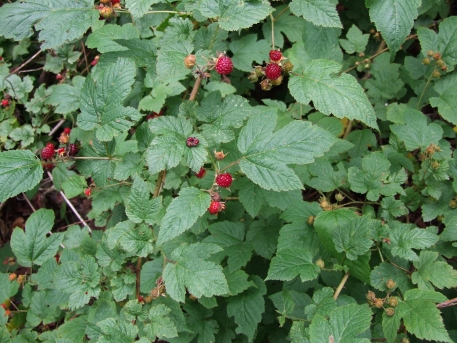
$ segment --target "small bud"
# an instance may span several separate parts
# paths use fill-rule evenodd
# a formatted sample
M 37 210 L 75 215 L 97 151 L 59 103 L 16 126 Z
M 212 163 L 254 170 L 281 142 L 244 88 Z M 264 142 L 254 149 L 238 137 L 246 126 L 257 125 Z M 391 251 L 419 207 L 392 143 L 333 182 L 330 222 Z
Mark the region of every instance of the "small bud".
M 364 52 L 360 52 L 362 53 L 359 53 L 359 57 L 364 57 L 365 56 Z
M 367 300 L 374 301 L 376 298 L 376 296 L 374 292 L 370 291 L 368 291 L 368 293 L 366 295 Z
M 258 81 L 258 77 L 255 72 L 251 72 L 249 76 L 248 77 L 249 81 L 252 82 L 256 82 Z
M 442 59 L 441 58 L 441 54 L 437 52 L 434 54 L 433 55 L 433 59 L 438 60 Z
M 270 79 L 265 79 L 260 83 L 262 90 L 267 91 L 271 90 L 272 86 L 270 81 L 268 80 Z
M 196 60 L 196 56 L 192 54 L 190 54 L 184 58 L 184 63 L 186 67 L 186 68 L 191 69 L 195 66 Z
M 445 65 L 441 67 L 442 72 L 443 71 L 447 71 L 447 66 Z
M 387 308 L 385 311 L 387 316 L 392 317 L 395 313 L 395 309 L 391 307 Z
M 322 197 L 319 202 L 320 203 L 320 207 L 325 211 L 331 210 L 332 209 L 332 205 L 329 203 L 325 197 Z
M 453 209 L 457 208 L 457 200 L 453 199 L 451 201 L 450 199 L 449 206 L 449 207 Z
M 436 71 L 433 71 L 432 76 L 435 78 L 440 78 L 441 74 L 438 70 L 434 70 Z
M 396 307 L 398 304 L 398 298 L 393 296 L 394 297 L 389 297 L 388 302 L 387 300 L 388 305 L 392 307 Z
M 149 304 L 150 303 L 152 302 L 153 298 L 151 295 L 147 295 L 149 296 L 144 297 L 144 302 Z
M 310 216 L 307 218 L 307 222 L 309 225 L 313 225 L 314 224 L 315 216 Z
M 288 62 L 284 63 L 283 67 L 285 72 L 289 73 L 290 72 L 293 70 L 294 66 L 290 61 L 286 61 Z
M 404 337 L 401 342 L 402 343 L 410 343 L 410 340 L 406 337 Z
M 431 61 L 430 60 L 427 56 L 426 59 L 425 57 L 422 61 L 422 64 L 427 65 L 429 65 Z
M 221 200 L 222 199 L 220 194 L 216 192 L 214 192 L 210 194 L 212 201 L 216 202 L 220 202 Z
M 368 63 L 364 65 L 365 70 L 366 69 L 369 69 L 370 68 L 370 64 Z
M 380 308 L 382 308 L 384 303 L 383 299 L 379 298 L 375 298 L 377 299 L 374 299 L 373 303 L 375 307 Z
M 325 262 L 321 259 L 320 259 L 316 261 L 316 265 L 321 269 L 324 269 L 325 267 Z
M 16 280 L 17 276 L 18 275 L 14 273 L 10 273 L 12 274 L 9 274 L 9 280 L 12 281 Z
M 436 65 L 437 63 L 437 66 L 441 67 L 445 65 L 445 63 L 442 59 L 438 59 L 440 60 L 437 60 Z
M 191 294 L 189 295 L 189 299 L 193 301 L 198 300 L 198 299 L 195 295 Z
M 344 196 L 340 193 L 338 193 L 335 195 L 335 199 L 339 202 L 343 200 L 344 200 Z
M 58 139 L 61 144 L 65 144 L 69 142 L 70 138 L 69 135 L 64 132 L 62 132 Z
M 23 283 L 25 279 L 25 275 L 22 275 L 22 274 L 18 276 L 16 280 L 17 282 L 17 283 L 21 284 Z
M 390 279 L 386 281 L 386 287 L 390 290 L 392 290 L 396 288 L 396 282 L 394 280 Z
M 360 64 L 359 60 L 358 62 L 357 60 L 355 63 L 356 66 L 359 66 Z
M 110 7 L 106 6 L 102 8 L 99 8 L 99 12 L 100 16 L 106 19 L 108 19 L 114 16 L 114 10 Z
M 276 79 L 271 81 L 272 85 L 274 86 L 278 86 L 282 83 L 283 79 L 283 76 L 280 76 Z
M 254 68 L 254 72 L 257 77 L 265 76 L 264 75 L 263 67 L 261 66 L 257 66 Z
M 228 153 L 226 154 L 225 155 L 223 151 L 217 152 L 219 151 L 214 150 L 214 155 L 217 160 L 221 160 L 225 158 L 228 154 Z
M 428 50 L 427 52 L 427 56 L 431 57 L 436 53 L 432 50 Z
M 431 168 L 435 170 L 439 168 L 440 167 L 440 163 L 437 161 L 433 161 L 431 164 Z

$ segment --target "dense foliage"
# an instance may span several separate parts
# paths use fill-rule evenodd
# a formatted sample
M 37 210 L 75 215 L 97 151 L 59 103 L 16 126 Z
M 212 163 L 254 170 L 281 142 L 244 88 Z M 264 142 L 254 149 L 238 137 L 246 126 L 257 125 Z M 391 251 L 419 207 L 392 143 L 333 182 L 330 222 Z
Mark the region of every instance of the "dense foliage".
M 29 0 L 4 2 L 0 9 L 0 196 L 3 225 L 12 225 L 10 234 L 2 235 L 0 290 L 0 343 L 142 342 L 199 343 L 258 342 L 329 343 L 457 341 L 457 202 L 457 158 L 455 154 L 457 123 L 457 8 L 455 2 L 440 0 L 289 0 L 178 0 Z M 34 211 L 23 224 L 6 220 L 5 209 L 16 199 L 25 199 Z M 58 194 L 61 207 L 33 208 L 34 198 L 45 199 L 53 194 Z M 88 212 L 78 205 L 89 200 L 93 208 Z

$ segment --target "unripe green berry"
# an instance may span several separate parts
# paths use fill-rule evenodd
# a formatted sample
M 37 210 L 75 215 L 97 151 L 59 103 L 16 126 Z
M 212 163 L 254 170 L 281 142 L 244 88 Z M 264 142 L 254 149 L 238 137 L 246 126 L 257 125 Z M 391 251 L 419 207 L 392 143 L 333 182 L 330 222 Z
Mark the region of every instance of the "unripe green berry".
M 427 52 L 427 56 L 432 57 L 433 56 L 435 52 L 432 50 L 428 50 Z
M 388 302 L 387 300 L 388 305 L 392 307 L 396 307 L 398 304 L 398 298 L 396 297 L 389 297 Z
M 392 290 L 396 288 L 396 282 L 394 280 L 390 279 L 388 281 L 387 279 L 386 286 L 389 290 Z
M 335 196 L 336 201 L 340 202 L 341 201 L 345 198 L 344 197 L 341 193 L 337 193 Z
M 314 223 L 315 216 L 310 216 L 307 218 L 307 222 L 309 225 L 313 225 Z
M 422 61 L 422 64 L 427 65 L 429 65 L 431 61 L 430 60 L 427 56 L 426 59 L 425 57 Z
M 391 307 L 387 308 L 385 311 L 387 316 L 391 317 L 392 316 L 395 314 L 395 309 Z
M 441 74 L 438 70 L 435 70 L 432 74 L 433 77 L 436 78 L 440 78 Z
M 457 208 L 457 201 L 454 199 L 452 199 L 449 203 L 449 207 L 454 209 Z
M 316 261 L 316 265 L 321 269 L 324 269 L 325 267 L 325 262 L 321 259 L 320 259 Z
M 375 298 L 373 302 L 374 306 L 378 308 L 382 308 L 384 303 L 383 299 L 379 298 Z

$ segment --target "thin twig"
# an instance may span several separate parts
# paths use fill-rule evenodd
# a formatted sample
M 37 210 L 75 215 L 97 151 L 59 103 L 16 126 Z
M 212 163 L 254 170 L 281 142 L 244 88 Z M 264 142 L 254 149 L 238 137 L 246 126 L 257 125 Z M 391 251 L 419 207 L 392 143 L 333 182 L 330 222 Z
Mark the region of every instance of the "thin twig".
M 48 135 L 51 136 L 56 132 L 65 121 L 65 119 L 64 121 L 63 119 L 59 121 L 54 127 Z
M 64 199 L 65 201 L 72 210 L 73 212 L 83 225 L 87 227 L 88 231 L 92 234 L 92 231 L 88 224 L 87 224 L 78 212 L 70 201 L 62 191 L 59 192 Z M 53 180 L 51 173 L 48 170 L 47 174 L 50 179 Z
M 348 279 L 350 275 L 350 274 L 348 271 L 343 277 L 340 283 L 334 293 L 333 298 L 336 300 L 344 287 L 344 286 Z
M 7 76 L 5 79 L 14 74 L 20 70 L 29 63 L 35 58 L 43 51 L 40 50 L 36 53 L 25 62 L 22 64 Z
M 142 257 L 138 257 L 136 268 L 136 299 L 139 299 L 140 293 L 140 289 L 141 281 L 140 277 L 141 275 Z
M 437 308 L 443 308 L 452 306 L 456 306 L 457 304 L 457 298 L 452 298 L 454 299 L 451 299 L 436 305 Z
M 201 84 L 202 78 L 199 74 L 196 80 L 189 98 L 189 100 L 195 100 L 196 96 L 198 92 L 198 90 Z

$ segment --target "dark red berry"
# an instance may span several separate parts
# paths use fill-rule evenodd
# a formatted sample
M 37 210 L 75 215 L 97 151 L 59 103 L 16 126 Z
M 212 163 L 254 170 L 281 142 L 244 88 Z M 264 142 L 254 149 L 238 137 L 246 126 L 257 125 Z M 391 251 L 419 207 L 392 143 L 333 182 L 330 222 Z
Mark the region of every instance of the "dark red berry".
M 120 0 L 111 0 L 111 4 L 114 4 L 112 5 L 120 3 Z
M 140 295 L 138 298 L 139 303 L 140 302 L 143 302 L 144 301 L 144 297 Z
M 225 209 L 225 205 L 223 203 L 216 201 L 212 201 L 208 210 L 210 213 L 211 214 L 216 214 L 224 210 Z
M 265 74 L 268 79 L 273 80 L 274 80 L 280 77 L 282 72 L 281 68 L 278 64 L 274 63 L 270 63 L 266 66 L 265 70 Z
M 220 75 L 227 75 L 231 73 L 233 69 L 233 64 L 230 58 L 231 57 L 229 57 L 225 55 L 221 55 L 217 60 L 216 62 L 215 69 Z
M 56 75 L 56 80 L 60 81 L 61 79 L 62 81 L 63 77 L 60 73 Z
M 200 179 L 204 177 L 206 173 L 206 169 L 202 167 L 199 172 L 195 174 L 196 177 Z
M 53 143 L 48 143 L 45 148 L 42 149 L 41 154 L 42 158 L 45 159 L 49 159 L 53 158 L 55 150 L 55 147 Z
M 186 142 L 186 145 L 189 147 L 194 147 L 198 145 L 199 144 L 199 140 L 197 138 L 193 137 L 189 137 Z
M 69 144 L 68 151 L 68 155 L 71 156 L 75 156 L 77 154 L 78 150 L 75 144 Z
M 67 128 L 69 127 L 65 128 L 64 128 L 63 132 L 68 135 L 71 133 L 71 128 Z
M 272 50 L 269 52 L 269 56 L 271 60 L 276 62 L 281 60 L 282 56 L 282 54 L 280 50 Z
M 48 171 L 52 171 L 53 168 L 54 170 L 55 165 L 52 163 L 44 163 L 43 166 L 44 169 Z
M 227 173 L 225 173 L 217 175 L 216 180 L 217 185 L 221 187 L 227 188 L 231 185 L 233 180 L 231 174 Z
M 5 99 L 4 98 L 1 102 L 1 104 L 4 108 L 5 107 L 9 106 L 9 100 Z

